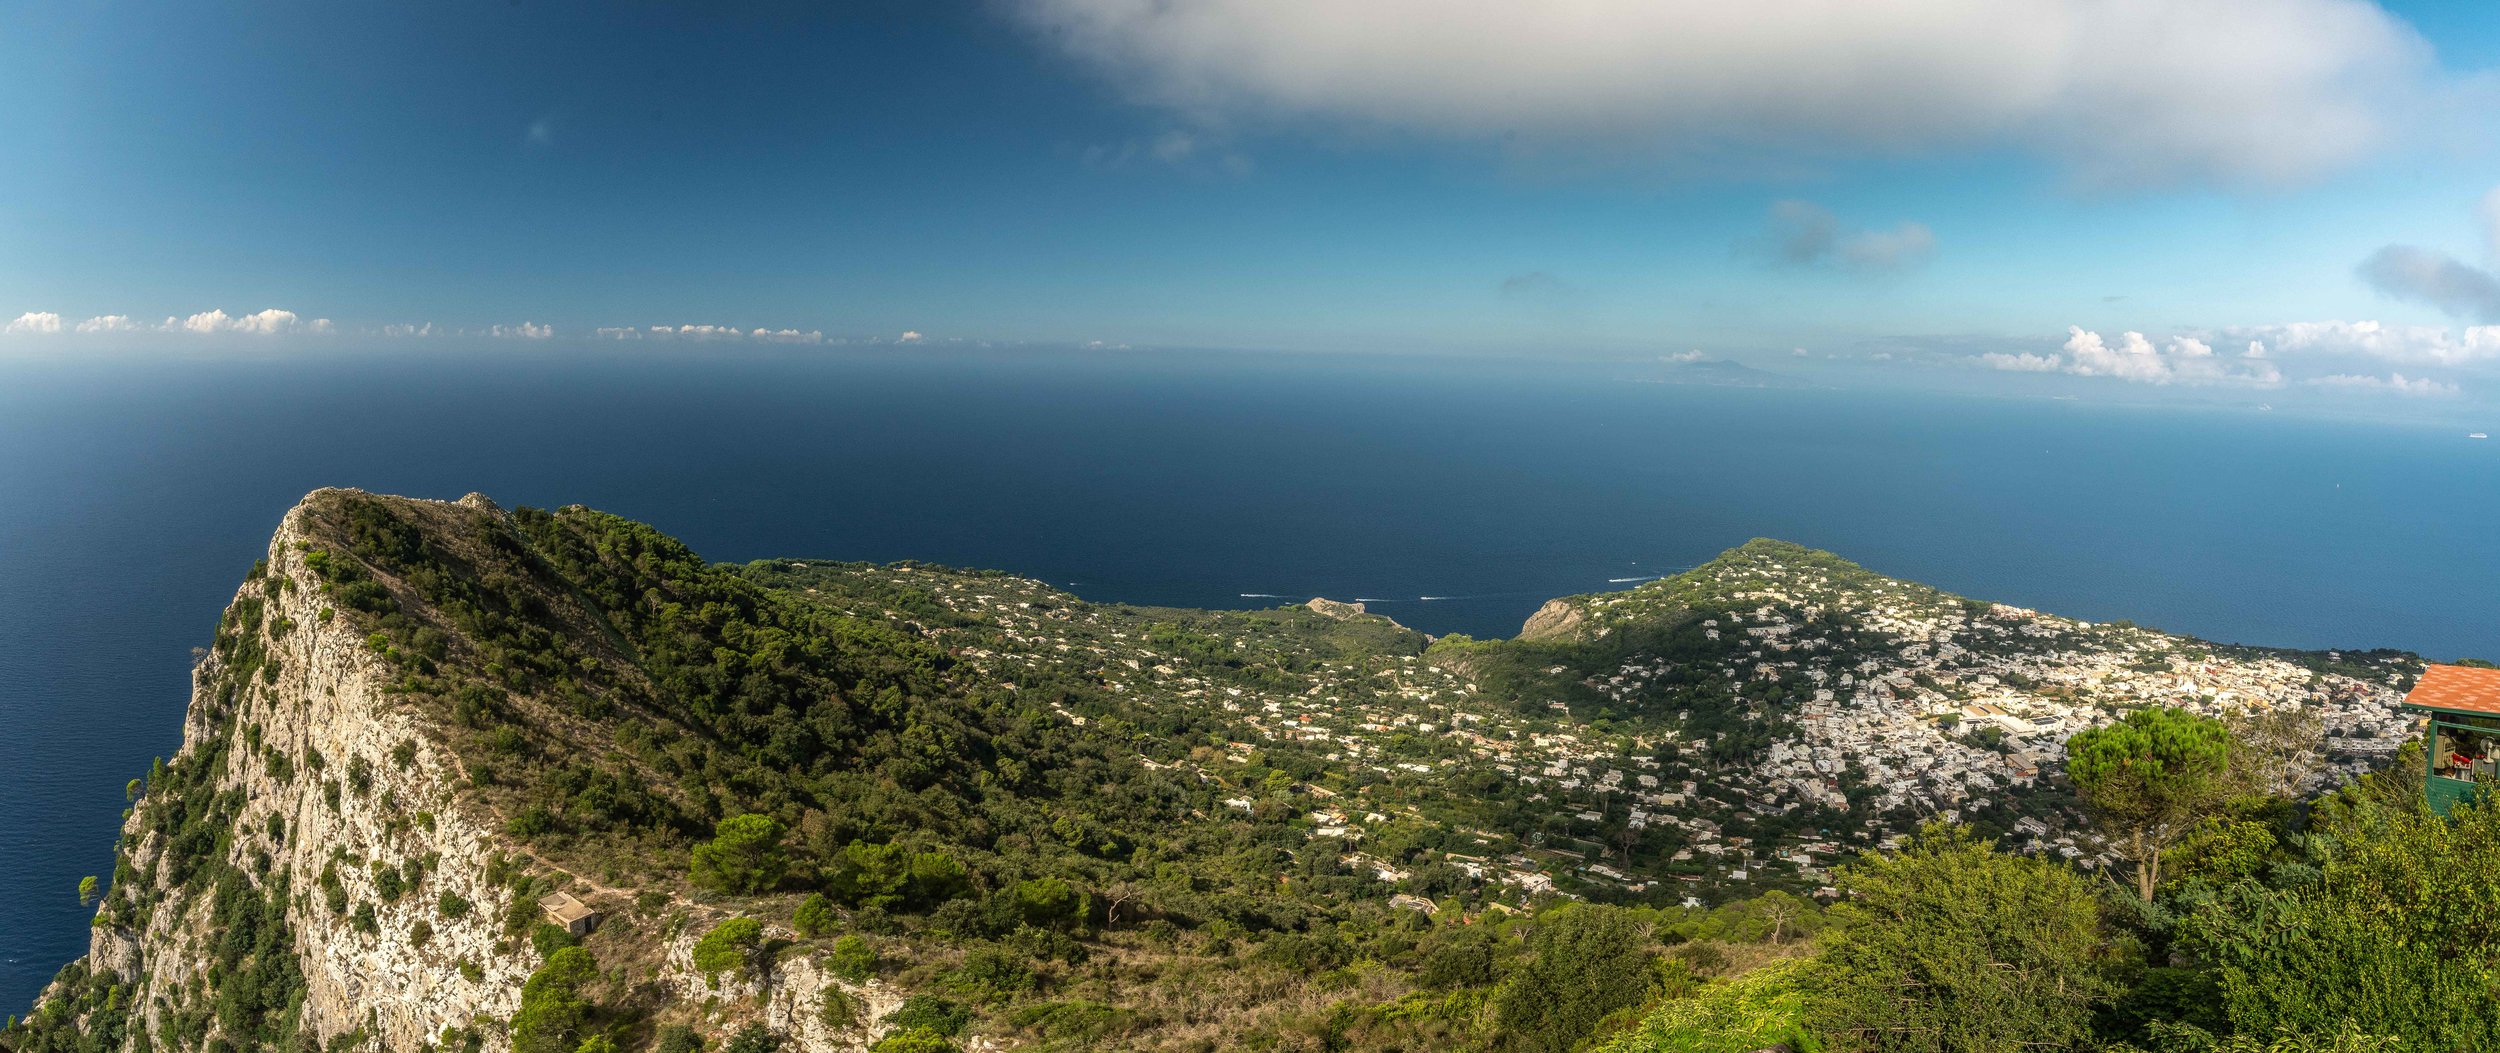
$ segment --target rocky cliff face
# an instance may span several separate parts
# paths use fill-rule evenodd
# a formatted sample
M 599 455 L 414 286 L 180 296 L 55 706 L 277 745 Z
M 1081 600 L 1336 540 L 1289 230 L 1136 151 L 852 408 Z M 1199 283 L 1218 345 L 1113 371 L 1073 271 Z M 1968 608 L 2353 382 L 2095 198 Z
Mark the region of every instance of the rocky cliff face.
M 472 791 L 472 774 L 447 745 L 439 721 L 401 688 L 405 676 L 339 603 L 316 566 L 340 548 L 316 520 L 319 492 L 285 516 L 264 559 L 227 609 L 215 649 L 197 665 L 182 752 L 156 771 L 125 825 L 115 881 L 98 914 L 88 956 L 49 987 L 29 1022 L 49 1021 L 23 1048 L 508 1050 L 507 1022 L 542 954 L 529 938 L 543 890 L 566 890 L 603 912 L 603 961 L 617 961 L 610 985 L 669 1015 L 727 1025 L 754 1018 L 785 1034 L 785 1050 L 859 1050 L 884 1030 L 874 1021 L 901 999 L 880 984 L 847 985 L 805 957 L 717 988 L 691 967 L 690 949 L 701 931 L 724 916 L 665 891 L 638 894 L 568 874 L 505 835 L 506 820 Z M 860 1027 L 838 1028 L 818 1019 L 828 992 L 840 990 L 863 1010 Z M 501 516 L 491 504 L 475 496 L 435 514 Z M 70 1045 L 43 1036 L 76 1035 Z
M 890 1050 L 1306 1048 L 1341 1021 L 1381 1027 L 1363 1048 L 1441 1049 L 1494 1024 L 1476 995 L 1424 998 L 1430 928 L 1571 896 L 1614 899 L 1648 886 L 1717 897 L 1821 883 L 1834 859 L 1953 809 L 2032 833 L 2032 852 L 2070 847 L 2071 798 L 2035 791 L 2041 748 L 2127 704 L 2317 712 L 2345 745 L 2403 741 L 2398 690 L 2420 661 L 2403 653 L 2263 653 L 1967 601 L 1785 543 L 1754 541 L 1683 575 L 1546 604 L 1515 641 L 1429 640 L 1350 603 L 1219 613 L 1097 605 L 1011 575 L 911 565 L 713 564 L 653 528 L 580 507 L 544 511 L 323 491 L 288 514 L 198 664 L 183 750 L 146 777 L 87 956 L 65 968 L 28 1023 L 0 1029 L 0 1053 L 343 1052 L 684 1053 L 691 1049 L 855 1050 L 903 1029 Z M 579 937 L 541 920 L 540 899 L 560 891 L 599 915 Z M 1991 719 L 2021 746 L 1946 734 L 1964 712 Z M 1577 816 L 1576 847 L 1551 852 L 1554 816 Z
M 1585 610 L 1567 598 L 1558 598 L 1546 602 L 1527 619 L 1518 635 L 1518 639 L 1527 641 L 1572 640 L 1581 637 L 1587 620 Z
M 266 893 L 284 889 L 283 915 L 302 986 L 299 1033 L 320 1041 L 359 1032 L 389 1049 L 413 1049 L 511 1012 L 530 967 L 499 932 L 510 894 L 486 879 L 498 863 L 498 835 L 490 819 L 462 804 L 458 764 L 434 745 L 415 711 L 389 691 L 395 675 L 330 603 L 304 560 L 312 550 L 300 507 L 286 518 L 270 544 L 264 570 L 239 591 L 224 632 L 258 636 L 259 648 L 224 644 L 199 665 L 178 766 L 211 765 L 186 792 L 221 799 L 218 869 Z M 223 938 L 231 921 L 215 902 L 219 886 L 186 889 L 172 880 L 198 863 L 167 858 L 177 847 L 151 825 L 149 810 L 177 802 L 149 800 L 127 823 L 125 877 L 139 884 L 116 889 L 95 932 L 89 963 L 117 979 L 133 1012 L 128 1041 L 183 1032 L 180 1018 L 209 995 L 203 950 Z

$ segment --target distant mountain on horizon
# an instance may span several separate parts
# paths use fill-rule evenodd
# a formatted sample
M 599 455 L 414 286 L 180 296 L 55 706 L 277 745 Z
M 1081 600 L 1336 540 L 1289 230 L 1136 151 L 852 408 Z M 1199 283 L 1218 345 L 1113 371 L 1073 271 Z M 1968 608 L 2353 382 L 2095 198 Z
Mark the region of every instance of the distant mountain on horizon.
M 1815 382 L 1788 374 L 1757 368 L 1730 359 L 1706 359 L 1693 361 L 1666 363 L 1665 382 L 1669 383 L 1732 387 L 1775 389 L 1796 389 L 1818 387 Z

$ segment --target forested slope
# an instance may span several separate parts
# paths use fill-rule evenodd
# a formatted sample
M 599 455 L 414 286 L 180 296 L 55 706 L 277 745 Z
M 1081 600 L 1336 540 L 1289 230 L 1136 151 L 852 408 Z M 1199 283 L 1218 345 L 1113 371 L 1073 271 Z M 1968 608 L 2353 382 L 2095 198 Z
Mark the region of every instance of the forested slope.
M 1629 590 L 1556 600 L 1515 641 L 1436 640 L 1344 603 L 1223 612 L 1103 605 L 1000 572 L 799 560 L 714 565 L 652 527 L 579 507 L 544 511 L 321 490 L 291 513 L 228 612 L 198 679 L 184 751 L 143 778 L 90 953 L 1 1042 L 22 1050 L 201 1048 L 769 1049 L 1566 1050 L 1706 1034 L 1834 1043 L 1825 976 L 1874 930 L 1860 908 L 1825 906 L 1871 892 L 1869 850 L 1990 870 L 2092 919 L 2088 968 L 2058 974 L 2088 1021 L 2061 1041 L 2146 1040 L 2151 998 L 2271 1013 L 2260 947 L 2240 966 L 2219 903 L 2275 904 L 2383 817 L 2319 838 L 2300 811 L 2247 805 L 2210 853 L 2259 885 L 2176 885 L 2200 900 L 2113 911 L 2093 870 L 2116 865 L 2057 771 L 2065 735 L 2155 703 L 2231 719 L 2269 714 L 2318 761 L 2287 795 L 2383 760 L 2401 732 L 2388 707 L 2420 662 L 2405 654 L 2257 652 L 1960 599 L 1793 545 L 1756 540 L 1696 569 Z M 1912 832 L 1941 813 L 2026 855 L 1953 847 Z M 539 900 L 562 891 L 598 913 L 586 936 L 552 925 Z

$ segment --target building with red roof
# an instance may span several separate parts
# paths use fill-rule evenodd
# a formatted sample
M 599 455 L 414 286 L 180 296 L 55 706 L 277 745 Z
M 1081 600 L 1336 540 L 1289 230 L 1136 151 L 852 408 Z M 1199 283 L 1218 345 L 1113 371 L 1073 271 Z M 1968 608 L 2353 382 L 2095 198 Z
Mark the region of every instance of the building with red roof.
M 2425 769 L 2425 799 L 2432 809 L 2443 816 L 2458 803 L 2474 799 L 2478 782 L 2500 778 L 2500 668 L 2434 664 L 2428 666 L 2406 698 L 2404 708 L 2429 715 Z

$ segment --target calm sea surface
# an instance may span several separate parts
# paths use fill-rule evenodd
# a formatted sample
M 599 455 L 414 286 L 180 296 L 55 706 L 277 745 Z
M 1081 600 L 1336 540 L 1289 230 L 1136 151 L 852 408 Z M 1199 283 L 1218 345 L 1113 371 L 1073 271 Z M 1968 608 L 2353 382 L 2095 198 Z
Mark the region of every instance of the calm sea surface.
M 652 522 L 717 560 L 779 556 L 930 561 L 1011 569 L 1097 600 L 1246 608 L 1324 596 L 1357 599 L 1425 631 L 1507 636 L 1542 600 L 1686 567 L 1755 535 L 1791 539 L 1959 592 L 2094 619 L 2121 618 L 2219 640 L 2310 647 L 2397 646 L 2439 657 L 2500 656 L 2500 448 L 2447 425 L 2349 424 L 2266 414 L 1813 390 L 1769 391 L 1632 383 L 1638 369 L 1303 358 L 813 351 L 789 355 L 351 357 L 303 361 L 0 362 L 0 1012 L 20 1012 L 55 969 L 86 947 L 76 879 L 109 871 L 124 782 L 177 747 L 190 658 L 284 511 L 306 491 L 330 484 L 448 499 L 478 489 L 508 505 L 585 503 Z

